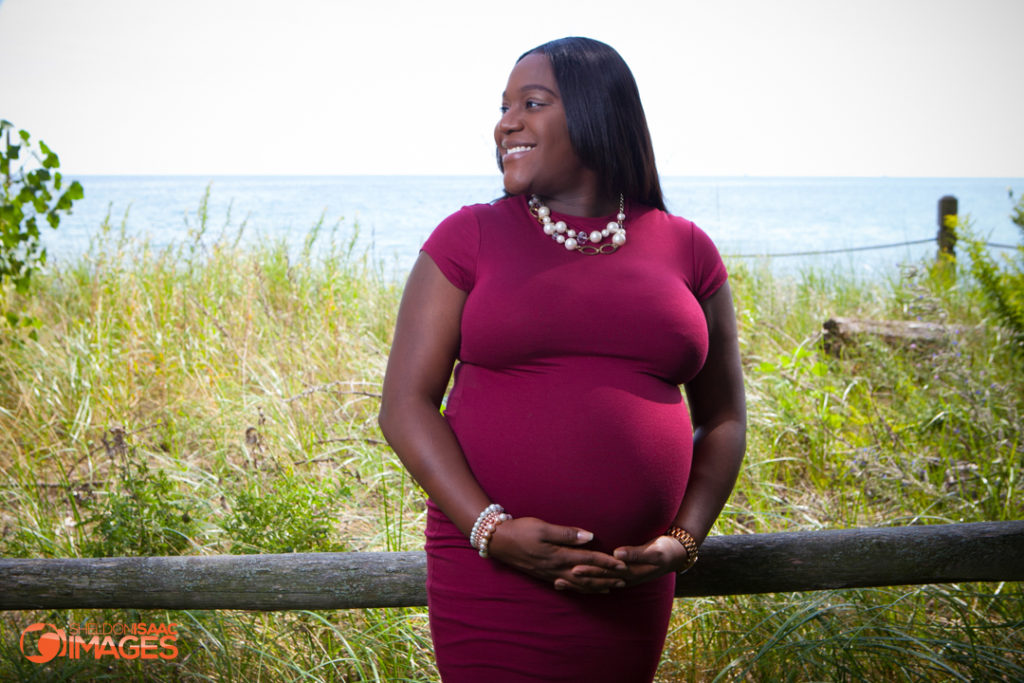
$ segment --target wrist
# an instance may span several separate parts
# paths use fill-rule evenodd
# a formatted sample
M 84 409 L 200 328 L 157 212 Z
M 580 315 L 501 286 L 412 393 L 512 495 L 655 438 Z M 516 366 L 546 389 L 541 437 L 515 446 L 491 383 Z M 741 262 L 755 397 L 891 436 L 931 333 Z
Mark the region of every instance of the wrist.
M 488 558 L 489 544 L 495 530 L 501 523 L 512 519 L 511 515 L 505 513 L 503 507 L 497 504 L 491 504 L 480 513 L 471 531 L 469 540 L 472 547 L 476 549 L 482 558 Z
M 683 547 L 687 556 L 686 562 L 682 568 L 678 570 L 678 574 L 682 574 L 688 571 L 698 561 L 698 545 L 692 534 L 680 527 L 676 526 L 672 526 L 663 534 L 677 540 Z

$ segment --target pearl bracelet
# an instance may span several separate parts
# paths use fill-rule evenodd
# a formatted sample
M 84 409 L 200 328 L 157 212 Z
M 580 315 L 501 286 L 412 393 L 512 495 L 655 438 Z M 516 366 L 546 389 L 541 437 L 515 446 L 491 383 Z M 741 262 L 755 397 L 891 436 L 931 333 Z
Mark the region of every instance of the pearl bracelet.
M 503 507 L 497 504 L 491 504 L 480 513 L 470 533 L 470 545 L 477 550 L 482 558 L 488 557 L 488 545 L 497 526 L 501 523 L 512 519 L 511 515 L 505 513 Z
M 497 526 L 501 523 L 512 519 L 512 516 L 506 513 L 501 513 L 489 519 L 485 524 L 478 543 L 479 555 L 483 558 L 488 558 L 488 551 L 489 543 Z
M 471 544 L 474 548 L 478 547 L 477 543 L 478 535 L 481 526 L 487 517 L 493 514 L 499 514 L 505 511 L 501 505 L 495 503 L 487 506 L 479 515 L 473 526 L 469 537 Z
M 687 563 L 677 574 L 685 573 L 697 562 L 698 556 L 698 547 L 696 541 L 690 533 L 681 527 L 675 526 L 671 526 L 664 534 L 675 539 L 683 546 L 687 553 Z

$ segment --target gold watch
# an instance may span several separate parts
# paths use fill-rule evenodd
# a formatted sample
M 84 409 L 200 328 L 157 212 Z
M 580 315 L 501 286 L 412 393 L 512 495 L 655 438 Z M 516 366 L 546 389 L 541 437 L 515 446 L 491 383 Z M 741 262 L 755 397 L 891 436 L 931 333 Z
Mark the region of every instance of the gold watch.
M 677 540 L 683 546 L 687 553 L 687 563 L 677 574 L 682 574 L 689 570 L 697 562 L 698 556 L 698 547 L 696 541 L 690 533 L 681 527 L 675 526 L 671 526 L 664 534 Z

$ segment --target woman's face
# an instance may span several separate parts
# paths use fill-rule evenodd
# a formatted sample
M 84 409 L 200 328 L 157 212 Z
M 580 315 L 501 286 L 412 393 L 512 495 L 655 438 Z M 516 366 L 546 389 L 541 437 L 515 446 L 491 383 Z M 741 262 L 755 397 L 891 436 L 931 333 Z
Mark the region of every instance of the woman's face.
M 570 143 L 566 115 L 554 74 L 547 55 L 533 52 L 520 60 L 513 69 L 502 97 L 502 115 L 495 128 L 494 135 L 502 163 L 505 190 L 510 194 L 535 194 L 548 201 L 553 210 L 559 210 L 559 200 L 571 202 L 583 192 L 593 193 L 595 185 L 593 172 L 583 166 Z

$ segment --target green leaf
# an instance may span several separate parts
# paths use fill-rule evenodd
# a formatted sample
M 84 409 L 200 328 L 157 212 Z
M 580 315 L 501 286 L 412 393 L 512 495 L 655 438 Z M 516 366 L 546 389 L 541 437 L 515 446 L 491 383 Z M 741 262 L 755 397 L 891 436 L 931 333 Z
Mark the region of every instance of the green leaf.
M 0 180 L 2 184 L 0 208 L 0 277 L 14 286 L 17 292 L 27 294 L 30 289 L 31 278 L 41 264 L 46 263 L 47 251 L 41 247 L 39 229 L 41 217 L 54 229 L 59 226 L 62 212 L 70 213 L 73 202 L 84 197 L 84 188 L 74 180 L 61 195 L 64 178 L 56 169 L 60 166 L 59 156 L 40 139 L 35 150 L 31 147 L 29 132 L 22 130 L 17 131 L 17 144 L 12 145 L 10 131 L 17 129 L 8 121 L 0 119 L 0 131 L 3 135 L 3 145 L 0 151 Z M 38 327 L 39 323 L 17 311 L 3 311 L 6 301 L 0 311 L 12 325 L 22 321 L 23 326 L 28 327 L 32 324 Z M 40 164 L 30 170 L 16 164 L 23 152 L 39 160 Z
M 33 268 L 24 268 L 21 276 L 14 278 L 14 282 L 16 290 L 18 293 L 23 295 L 28 293 L 29 289 L 30 278 L 33 271 Z

